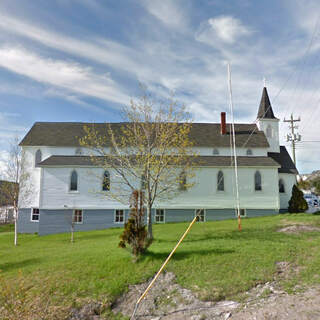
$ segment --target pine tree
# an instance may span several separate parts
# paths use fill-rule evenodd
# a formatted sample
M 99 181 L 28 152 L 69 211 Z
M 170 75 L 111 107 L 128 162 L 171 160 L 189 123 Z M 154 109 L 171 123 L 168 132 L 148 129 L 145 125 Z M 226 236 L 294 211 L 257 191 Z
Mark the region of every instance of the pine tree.
M 308 209 L 308 205 L 305 199 L 304 200 L 303 192 L 296 186 L 298 185 L 294 185 L 292 189 L 292 195 L 290 200 L 289 201 L 289 205 L 288 209 L 289 213 L 297 213 L 304 212 Z

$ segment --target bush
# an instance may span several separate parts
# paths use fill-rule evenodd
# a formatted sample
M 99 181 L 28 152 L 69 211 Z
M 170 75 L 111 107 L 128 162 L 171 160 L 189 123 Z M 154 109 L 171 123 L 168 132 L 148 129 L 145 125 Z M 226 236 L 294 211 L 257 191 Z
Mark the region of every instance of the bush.
M 129 245 L 135 261 L 138 259 L 141 254 L 143 254 L 148 247 L 152 243 L 147 238 L 147 232 L 146 228 L 144 224 L 144 197 L 142 191 L 135 190 L 132 195 L 130 203 L 131 210 L 130 213 L 130 217 L 127 222 L 124 226 L 124 230 L 120 237 L 119 247 L 126 248 L 126 245 Z
M 308 205 L 305 199 L 304 200 L 303 192 L 296 186 L 298 185 L 294 185 L 292 189 L 292 195 L 290 200 L 289 201 L 289 205 L 288 209 L 289 213 L 299 213 L 304 212 L 308 209 Z

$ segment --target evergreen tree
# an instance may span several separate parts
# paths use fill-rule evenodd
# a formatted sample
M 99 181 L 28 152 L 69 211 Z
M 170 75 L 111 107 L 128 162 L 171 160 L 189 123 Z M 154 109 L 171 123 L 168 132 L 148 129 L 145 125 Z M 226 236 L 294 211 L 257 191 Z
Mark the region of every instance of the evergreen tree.
M 288 209 L 289 213 L 297 213 L 304 212 L 308 209 L 308 205 L 305 199 L 304 200 L 303 192 L 296 186 L 298 185 L 294 185 L 292 189 L 292 195 L 290 200 L 289 201 L 289 205 Z

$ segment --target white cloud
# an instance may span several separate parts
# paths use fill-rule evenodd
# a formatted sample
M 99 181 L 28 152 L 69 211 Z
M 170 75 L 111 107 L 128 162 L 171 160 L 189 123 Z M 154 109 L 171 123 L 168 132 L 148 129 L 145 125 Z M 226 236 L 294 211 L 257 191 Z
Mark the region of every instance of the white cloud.
M 199 30 L 196 35 L 196 39 L 202 42 L 214 45 L 216 41 L 221 41 L 228 44 L 232 44 L 240 38 L 245 36 L 249 36 L 252 32 L 250 28 L 246 26 L 238 19 L 231 16 L 219 16 L 217 17 L 208 19 L 205 23 L 202 24 Z
M 165 25 L 171 28 L 177 29 L 179 31 L 183 31 L 187 26 L 187 19 L 183 9 L 185 4 L 186 4 L 186 0 L 184 0 L 183 5 L 178 5 L 179 1 L 175 0 L 163 0 L 159 1 L 151 0 L 144 0 L 143 3 L 150 14 L 151 14 L 159 20 Z
M 129 102 L 129 97 L 123 93 L 119 86 L 111 79 L 104 75 L 100 75 L 93 72 L 91 68 L 83 66 L 77 63 L 68 62 L 60 60 L 56 60 L 45 58 L 21 48 L 16 48 L 0 47 L 0 66 L 18 74 L 28 77 L 38 82 L 52 85 L 80 94 L 118 103 L 125 104 Z

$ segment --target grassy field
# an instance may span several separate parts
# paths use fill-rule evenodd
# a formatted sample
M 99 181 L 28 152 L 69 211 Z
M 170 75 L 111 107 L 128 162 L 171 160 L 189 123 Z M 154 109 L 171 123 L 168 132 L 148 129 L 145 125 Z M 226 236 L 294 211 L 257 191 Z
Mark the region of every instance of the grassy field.
M 0 279 L 2 290 L 9 291 L 23 282 L 23 286 L 28 286 L 27 295 L 36 295 L 40 300 L 50 294 L 50 304 L 69 306 L 85 299 L 95 299 L 111 302 L 127 289 L 128 285 L 145 281 L 154 275 L 188 225 L 187 223 L 154 225 L 155 240 L 148 252 L 138 263 L 132 263 L 130 253 L 117 247 L 121 229 L 113 229 L 98 231 L 75 233 L 75 243 L 70 243 L 70 234 L 61 234 L 40 237 L 36 235 L 20 235 L 18 248 L 13 246 L 13 232 L 6 227 L 0 226 Z M 279 261 L 289 261 L 301 267 L 298 275 L 288 279 L 282 284 L 289 290 L 297 283 L 307 284 L 320 282 L 320 232 L 312 232 L 297 234 L 287 234 L 276 232 L 280 226 L 297 223 L 305 223 L 320 226 L 320 216 L 304 214 L 294 215 L 285 214 L 270 217 L 243 219 L 243 231 L 238 233 L 236 220 L 232 220 L 202 223 L 197 223 L 193 228 L 174 256 L 166 269 L 175 273 L 178 283 L 197 292 L 202 299 L 216 300 L 233 298 L 257 284 L 272 280 L 276 267 L 275 263 Z

